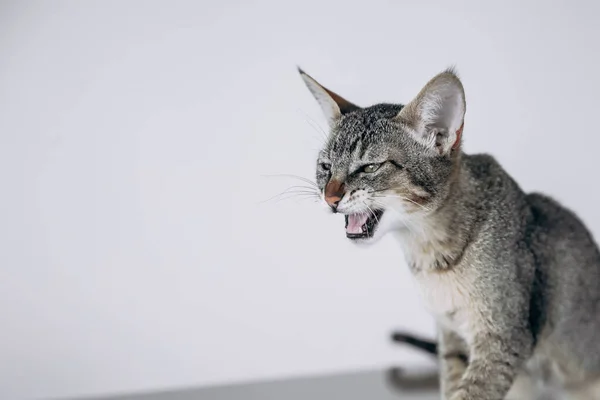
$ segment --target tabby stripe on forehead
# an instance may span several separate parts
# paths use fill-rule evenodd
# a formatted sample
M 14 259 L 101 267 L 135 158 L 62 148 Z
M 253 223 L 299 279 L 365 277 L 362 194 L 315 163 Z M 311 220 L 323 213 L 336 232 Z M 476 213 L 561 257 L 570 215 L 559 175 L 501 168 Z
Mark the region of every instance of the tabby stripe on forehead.
M 360 153 L 358 159 L 363 159 L 364 156 L 368 147 L 367 145 L 362 145 L 361 148 Z
M 349 149 L 349 154 L 352 155 L 356 150 L 356 149 L 361 141 L 361 137 L 359 136 L 350 144 Z

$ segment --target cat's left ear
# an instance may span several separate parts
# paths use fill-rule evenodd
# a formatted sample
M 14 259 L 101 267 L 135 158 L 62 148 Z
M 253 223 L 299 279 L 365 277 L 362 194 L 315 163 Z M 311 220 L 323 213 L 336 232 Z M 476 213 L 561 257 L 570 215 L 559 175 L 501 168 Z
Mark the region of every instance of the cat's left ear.
M 438 154 L 447 154 L 460 146 L 466 106 L 464 90 L 461 82 L 454 70 L 450 69 L 439 74 L 429 81 L 417 96 L 400 111 L 396 119 L 408 125 L 413 131 L 415 139 Z
M 333 127 L 338 119 L 345 114 L 361 108 L 346 100 L 337 94 L 321 85 L 314 79 L 303 71 L 302 69 L 298 68 L 299 73 L 307 86 L 320 105 L 325 115 L 330 127 Z

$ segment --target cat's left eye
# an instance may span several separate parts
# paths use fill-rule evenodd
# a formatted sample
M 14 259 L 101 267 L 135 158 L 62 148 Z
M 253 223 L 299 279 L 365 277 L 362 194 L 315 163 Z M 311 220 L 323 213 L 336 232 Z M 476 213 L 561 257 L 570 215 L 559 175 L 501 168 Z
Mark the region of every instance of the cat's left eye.
M 372 173 L 376 171 L 380 168 L 381 164 L 368 164 L 362 168 L 362 171 L 366 173 Z

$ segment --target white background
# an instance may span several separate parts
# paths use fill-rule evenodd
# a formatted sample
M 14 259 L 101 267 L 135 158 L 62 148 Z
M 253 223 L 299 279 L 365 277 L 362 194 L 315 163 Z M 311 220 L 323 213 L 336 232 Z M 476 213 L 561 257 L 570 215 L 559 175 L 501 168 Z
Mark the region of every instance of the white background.
M 407 102 L 432 75 L 455 63 L 467 90 L 466 151 L 493 153 L 526 190 L 545 190 L 578 212 L 596 234 L 600 228 L 598 177 L 600 82 L 598 2 L 500 2 L 494 6 L 482 1 L 346 1 L 341 2 L 305 1 L 162 1 L 88 1 L 2 2 L 0 9 L 0 399 L 67 396 L 221 383 L 374 367 L 428 363 L 428 358 L 387 343 L 390 330 L 404 328 L 425 334 L 433 334 L 433 322 L 424 311 L 396 243 L 389 237 L 370 249 L 355 248 L 345 239 L 342 218 L 328 215 L 312 201 L 260 202 L 296 183 L 292 180 L 261 175 L 289 173 L 312 178 L 320 134 L 308 122 L 326 126 L 320 110 L 296 73 L 296 63 L 332 89 L 362 106 L 382 101 Z

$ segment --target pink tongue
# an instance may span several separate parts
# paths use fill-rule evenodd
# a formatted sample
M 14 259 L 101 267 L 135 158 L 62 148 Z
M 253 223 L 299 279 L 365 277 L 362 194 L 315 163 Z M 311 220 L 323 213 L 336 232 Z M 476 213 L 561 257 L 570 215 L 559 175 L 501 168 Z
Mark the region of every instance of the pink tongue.
M 349 214 L 348 217 L 348 223 L 346 229 L 346 233 L 357 234 L 363 233 L 362 226 L 367 222 L 368 216 L 367 214 Z

